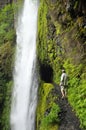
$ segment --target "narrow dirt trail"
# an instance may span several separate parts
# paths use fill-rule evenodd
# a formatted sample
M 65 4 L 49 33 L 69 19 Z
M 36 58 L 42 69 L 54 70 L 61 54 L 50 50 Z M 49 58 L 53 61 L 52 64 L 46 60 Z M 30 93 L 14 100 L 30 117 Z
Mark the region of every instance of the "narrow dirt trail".
M 59 114 L 60 121 L 59 130 L 81 130 L 83 129 L 79 128 L 80 124 L 79 120 L 76 116 L 72 109 L 72 108 L 68 102 L 68 100 L 66 99 L 62 99 L 61 96 L 60 87 L 59 86 L 55 84 L 54 87 L 55 85 L 55 92 L 58 96 L 58 100 L 56 101 L 60 107 L 61 111 Z

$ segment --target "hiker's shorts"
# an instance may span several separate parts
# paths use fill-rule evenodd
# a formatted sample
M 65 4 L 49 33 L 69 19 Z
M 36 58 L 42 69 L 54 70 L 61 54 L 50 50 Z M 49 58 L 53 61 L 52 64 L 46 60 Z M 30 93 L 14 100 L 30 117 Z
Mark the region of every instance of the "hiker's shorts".
M 62 92 L 64 90 L 64 86 L 61 85 L 60 87 Z

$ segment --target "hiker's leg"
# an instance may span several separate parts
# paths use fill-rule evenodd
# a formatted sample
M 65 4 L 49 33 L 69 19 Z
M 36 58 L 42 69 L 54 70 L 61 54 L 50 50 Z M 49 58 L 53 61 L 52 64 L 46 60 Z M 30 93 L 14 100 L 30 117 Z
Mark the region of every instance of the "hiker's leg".
M 64 86 L 63 87 L 62 85 L 61 90 L 62 97 L 65 97 Z
M 64 86 L 65 90 L 65 96 L 67 96 L 68 90 L 68 85 L 66 85 Z
M 65 94 L 63 89 L 62 92 L 62 97 L 65 97 Z
M 67 88 L 63 89 L 65 90 L 65 97 L 67 97 Z

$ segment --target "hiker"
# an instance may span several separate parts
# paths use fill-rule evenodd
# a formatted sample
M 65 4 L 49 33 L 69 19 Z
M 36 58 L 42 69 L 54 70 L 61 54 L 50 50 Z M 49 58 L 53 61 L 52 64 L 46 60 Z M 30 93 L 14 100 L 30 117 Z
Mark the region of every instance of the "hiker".
M 67 82 L 67 75 L 64 69 L 62 71 L 60 82 L 60 86 L 62 97 L 63 98 L 67 97 L 66 96 L 66 92 Z

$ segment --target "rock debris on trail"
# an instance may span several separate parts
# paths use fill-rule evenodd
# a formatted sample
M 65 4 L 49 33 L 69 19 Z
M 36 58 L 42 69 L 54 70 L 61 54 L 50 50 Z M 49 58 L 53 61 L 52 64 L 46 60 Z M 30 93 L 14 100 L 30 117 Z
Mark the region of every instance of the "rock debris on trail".
M 62 99 L 61 96 L 60 87 L 56 85 L 54 85 L 55 87 L 55 94 L 59 95 L 58 96 L 57 104 L 60 106 L 61 112 L 59 114 L 60 123 L 59 126 L 59 130 L 83 130 L 79 127 L 80 125 L 80 124 L 79 120 L 76 116 L 72 109 L 72 108 L 68 102 L 68 100 L 66 99 Z

